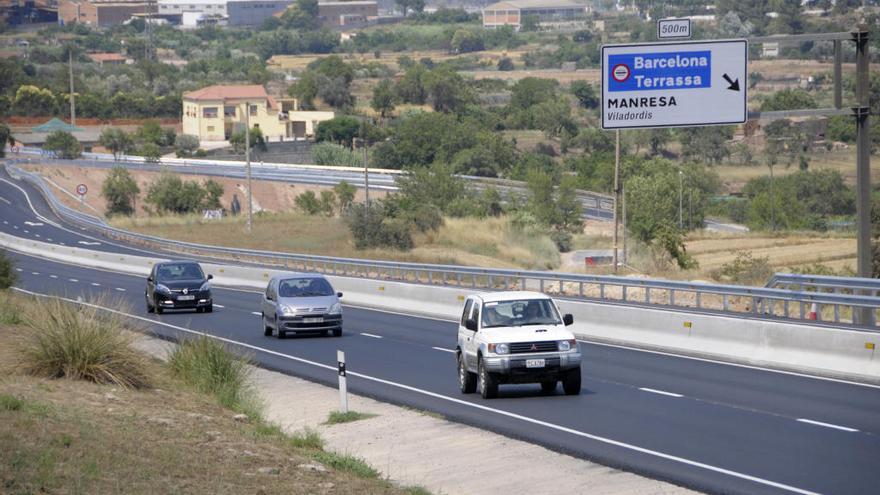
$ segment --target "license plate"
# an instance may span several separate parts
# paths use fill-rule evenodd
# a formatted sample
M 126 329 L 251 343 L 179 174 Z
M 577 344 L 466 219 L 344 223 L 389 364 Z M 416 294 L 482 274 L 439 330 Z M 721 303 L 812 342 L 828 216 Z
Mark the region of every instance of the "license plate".
M 325 320 L 321 317 L 313 317 L 311 318 L 304 318 L 303 321 L 305 323 L 321 323 Z
M 528 359 L 530 360 L 526 360 L 526 368 L 541 368 L 545 367 L 545 359 Z
M 179 302 L 180 301 L 190 301 L 195 299 L 195 296 L 193 295 L 182 295 L 178 297 Z

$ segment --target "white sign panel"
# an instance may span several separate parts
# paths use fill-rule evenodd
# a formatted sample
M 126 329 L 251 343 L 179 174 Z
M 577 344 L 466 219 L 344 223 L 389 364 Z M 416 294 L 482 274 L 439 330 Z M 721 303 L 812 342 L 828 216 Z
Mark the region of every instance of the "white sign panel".
M 662 19 L 658 21 L 658 27 L 657 38 L 662 40 L 665 39 L 689 39 L 691 36 L 691 21 L 688 17 L 683 19 Z
M 644 128 L 737 124 L 747 121 L 747 42 L 743 40 L 722 40 L 724 41 L 608 45 L 602 46 L 602 128 L 607 129 Z

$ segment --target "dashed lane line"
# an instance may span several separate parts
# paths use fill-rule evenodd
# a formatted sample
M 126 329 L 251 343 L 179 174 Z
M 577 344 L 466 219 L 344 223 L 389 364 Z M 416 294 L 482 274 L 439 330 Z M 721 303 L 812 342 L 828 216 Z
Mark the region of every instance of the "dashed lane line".
M 384 337 L 374 334 L 361 332 L 360 335 L 364 335 L 363 336 L 377 339 L 381 339 Z
M 648 388 L 639 388 L 639 390 L 651 393 L 667 396 L 672 397 L 679 398 L 683 397 L 683 395 L 675 393 L 668 392 L 660 390 Z
M 440 351 L 451 353 L 455 353 L 455 350 L 443 348 L 441 347 L 433 347 L 431 348 Z
M 859 430 L 853 428 L 832 424 L 802 418 L 796 420 L 799 422 L 834 429 L 843 431 L 848 432 L 859 432 Z

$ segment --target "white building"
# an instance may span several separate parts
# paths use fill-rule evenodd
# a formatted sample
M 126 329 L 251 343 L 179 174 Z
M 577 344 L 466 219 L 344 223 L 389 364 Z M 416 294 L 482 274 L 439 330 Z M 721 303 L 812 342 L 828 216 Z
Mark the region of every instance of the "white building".
M 196 27 L 200 19 L 211 18 L 227 18 L 227 4 L 226 0 L 158 0 L 158 16 L 167 18 L 179 16 L 181 25 L 189 27 Z

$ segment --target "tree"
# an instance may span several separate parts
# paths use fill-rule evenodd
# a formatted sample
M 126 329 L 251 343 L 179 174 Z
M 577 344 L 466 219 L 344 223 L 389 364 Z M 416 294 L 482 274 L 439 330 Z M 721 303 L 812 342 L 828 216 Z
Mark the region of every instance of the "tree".
M 148 186 L 145 202 L 153 206 L 158 213 L 186 214 L 196 212 L 205 206 L 205 200 L 208 195 L 208 191 L 198 183 L 194 181 L 182 181 L 180 177 L 174 174 L 165 172 Z
M 509 105 L 510 109 L 523 110 L 528 110 L 533 106 L 546 101 L 551 101 L 556 99 L 556 90 L 559 84 L 556 80 L 533 77 L 526 77 L 516 82 L 511 89 L 511 99 Z
M 137 129 L 136 134 L 137 139 L 142 143 L 151 143 L 160 146 L 164 146 L 168 144 L 173 144 L 173 139 L 171 143 L 166 143 L 166 135 L 165 133 L 157 121 L 153 120 L 148 120 Z
M 584 108 L 593 109 L 597 108 L 599 104 L 599 98 L 596 93 L 595 89 L 589 82 L 581 80 L 571 82 L 570 91 L 578 100 L 580 106 Z
M 511 71 L 515 70 L 515 66 L 513 60 L 508 57 L 503 57 L 498 61 L 497 68 L 498 71 Z
M 120 166 L 115 166 L 109 172 L 102 185 L 102 195 L 105 199 L 107 204 L 106 209 L 107 216 L 120 215 L 130 216 L 135 212 L 134 205 L 140 190 L 136 182 L 132 177 L 128 170 Z
M 11 258 L 6 255 L 5 251 L 0 251 L 0 290 L 8 289 L 14 285 L 18 278 L 14 268 L 14 264 Z
M 204 203 L 204 207 L 210 209 L 221 209 L 222 205 L 220 200 L 224 193 L 224 187 L 218 182 L 212 179 L 209 179 L 204 182 L 203 187 L 205 191 Z
M 321 190 L 319 200 L 320 210 L 324 215 L 328 216 L 333 216 L 337 204 L 335 192 L 331 190 Z
M 415 64 L 406 69 L 403 77 L 396 85 L 395 90 L 397 94 L 403 102 L 421 105 L 427 101 L 428 93 L 425 87 L 425 80 L 429 71 L 423 64 Z
M 339 205 L 339 209 L 344 213 L 349 208 L 353 201 L 357 190 L 356 187 L 343 180 L 333 187 L 333 191 L 335 194 Z
M 300 106 L 304 109 L 314 109 L 314 100 L 317 96 L 318 90 L 317 74 L 311 71 L 305 71 L 297 82 L 288 88 L 287 92 L 291 96 L 297 99 Z
M 733 126 L 718 126 L 716 127 L 692 127 L 679 129 L 679 139 L 682 149 L 682 157 L 688 160 L 712 164 L 719 164 L 726 158 L 730 156 L 729 140 L 733 138 Z
M 393 84 L 390 79 L 384 79 L 374 88 L 371 101 L 371 107 L 380 114 L 381 118 L 385 119 L 395 108 L 396 94 L 395 96 Z
M 176 136 L 174 143 L 179 157 L 190 157 L 198 150 L 200 143 L 198 137 L 190 134 L 181 134 Z
M 454 33 L 450 43 L 453 53 L 458 54 L 479 51 L 485 49 L 483 39 L 480 34 L 472 30 L 466 29 L 459 29 Z
M 788 88 L 777 92 L 763 102 L 761 106 L 761 111 L 795 110 L 800 109 L 808 109 L 817 108 L 817 104 L 812 95 L 802 89 L 794 88 Z
M 321 210 L 321 205 L 319 200 L 314 191 L 305 191 L 297 196 L 295 199 L 296 206 L 305 213 L 309 215 L 317 215 Z
M 134 141 L 130 135 L 122 129 L 111 127 L 103 129 L 99 138 L 99 144 L 112 152 L 115 161 L 118 161 L 119 155 L 128 153 L 134 149 Z
M 450 69 L 444 67 L 430 72 L 425 79 L 425 88 L 430 97 L 434 110 L 447 113 L 456 113 L 462 110 L 466 105 L 472 101 L 472 98 L 462 76 Z
M 540 18 L 536 15 L 526 15 L 522 17 L 521 24 L 521 31 L 526 32 L 534 32 L 540 30 Z
M 53 115 L 56 110 L 56 101 L 55 96 L 51 90 L 37 87 L 32 85 L 22 85 L 17 90 L 12 104 L 16 114 L 27 116 L 46 116 Z
M 162 154 L 161 150 L 158 145 L 152 142 L 145 142 L 138 151 L 139 155 L 143 156 L 146 162 L 155 163 L 159 162 L 161 158 Z
M 583 229 L 582 208 L 582 204 L 577 195 L 576 185 L 577 181 L 576 177 L 570 176 L 566 176 L 562 178 L 556 193 L 557 224 L 554 226 L 563 231 L 571 233 L 581 233 Z
M 425 0 L 394 0 L 395 4 L 400 8 L 404 17 L 408 16 L 408 11 L 411 10 L 415 12 L 420 13 L 424 10 L 425 4 Z
M 70 133 L 65 131 L 54 131 L 48 135 L 43 146 L 44 150 L 54 153 L 56 157 L 64 159 L 72 159 L 80 157 L 82 152 L 82 147 L 78 140 Z
M 318 4 L 318 0 L 296 0 L 295 4 L 285 10 L 280 19 L 282 25 L 290 29 L 307 30 L 314 30 L 320 28 L 321 24 L 318 14 L 319 9 Z
M 324 102 L 334 108 L 343 109 L 354 106 L 355 102 L 355 97 L 351 94 L 349 85 L 340 77 L 335 78 L 319 75 L 317 78 L 318 87 L 317 96 L 321 98 Z
M 248 137 L 244 128 L 233 133 L 229 140 L 236 154 L 245 154 Z M 259 127 L 251 127 L 249 136 L 251 151 L 257 150 L 264 152 L 268 149 L 262 132 Z
M 327 141 L 351 147 L 353 138 L 359 134 L 361 123 L 357 118 L 346 116 L 340 116 L 329 120 L 320 122 L 315 132 L 315 138 L 317 142 Z
M 0 158 L 5 157 L 5 147 L 8 143 L 10 147 L 15 145 L 15 139 L 9 127 L 4 123 L 0 123 Z

